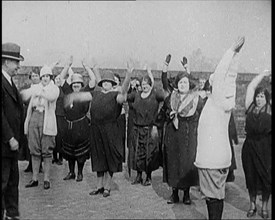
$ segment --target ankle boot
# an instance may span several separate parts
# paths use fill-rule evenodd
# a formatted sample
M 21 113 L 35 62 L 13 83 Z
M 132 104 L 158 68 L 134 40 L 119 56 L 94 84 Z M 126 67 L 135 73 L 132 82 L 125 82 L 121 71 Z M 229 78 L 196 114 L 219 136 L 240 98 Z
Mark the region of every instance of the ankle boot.
M 222 218 L 223 208 L 223 200 L 216 199 L 212 199 L 212 198 L 208 200 L 206 200 L 206 202 L 208 211 L 208 215 L 210 220 L 220 220 Z
M 183 201 L 184 204 L 189 205 L 191 204 L 190 193 L 189 194 L 190 188 L 188 188 L 184 190 L 184 194 Z
M 172 188 L 172 194 L 167 202 L 167 204 L 179 203 L 177 202 L 179 202 L 178 189 L 176 188 Z

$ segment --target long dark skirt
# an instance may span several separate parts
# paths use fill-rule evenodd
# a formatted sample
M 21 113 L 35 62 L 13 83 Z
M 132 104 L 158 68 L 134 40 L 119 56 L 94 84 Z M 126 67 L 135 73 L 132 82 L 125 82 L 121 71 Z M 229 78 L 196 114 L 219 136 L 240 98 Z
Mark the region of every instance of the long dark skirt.
M 104 123 L 92 123 L 91 126 L 91 164 L 93 172 L 105 172 L 109 171 L 114 172 L 122 172 L 122 164 L 125 159 L 125 146 L 122 142 L 121 131 L 118 129 L 120 128 L 117 120 L 112 121 Z
M 129 154 L 128 159 L 128 165 L 131 169 L 135 170 L 140 171 L 150 172 L 158 169 L 160 165 L 161 161 L 161 155 L 159 149 L 159 143 L 158 139 L 156 140 L 152 139 L 151 135 L 152 127 L 143 127 L 133 125 L 132 131 L 129 138 L 130 138 Z
M 242 162 L 246 181 L 246 185 L 249 191 L 254 192 L 261 193 L 262 191 L 271 193 L 272 177 L 272 165 L 271 160 L 272 162 L 271 143 L 271 135 L 267 135 L 262 137 L 258 136 L 259 137 L 247 137 L 244 143 L 242 150 Z
M 122 138 L 123 149 L 124 147 L 125 149 L 126 135 L 126 116 L 125 114 L 121 114 L 118 118 L 118 122 L 119 130 L 121 133 L 120 137 Z M 125 161 L 126 160 L 122 161 L 125 162 Z M 125 155 L 124 158 L 125 160 Z
M 197 140 L 197 122 L 193 116 L 189 118 L 179 118 L 179 127 L 176 131 L 172 122 L 165 124 L 164 129 L 165 134 L 163 146 L 163 181 L 169 184 L 169 186 L 181 189 L 184 189 L 191 186 L 195 186 L 199 184 L 198 171 L 194 164 L 196 154 Z
M 56 146 L 54 150 L 55 151 L 58 153 L 61 153 L 62 149 L 62 138 L 67 125 L 66 122 L 65 118 L 66 117 L 57 115 L 56 117 L 57 123 L 57 134 L 55 138 L 56 142 Z
M 73 123 L 72 127 L 66 120 L 66 125 L 62 141 L 62 155 L 66 160 L 70 160 L 74 159 L 80 162 L 81 163 L 85 162 L 86 160 L 90 158 L 90 127 L 89 120 L 86 116 L 83 120 Z

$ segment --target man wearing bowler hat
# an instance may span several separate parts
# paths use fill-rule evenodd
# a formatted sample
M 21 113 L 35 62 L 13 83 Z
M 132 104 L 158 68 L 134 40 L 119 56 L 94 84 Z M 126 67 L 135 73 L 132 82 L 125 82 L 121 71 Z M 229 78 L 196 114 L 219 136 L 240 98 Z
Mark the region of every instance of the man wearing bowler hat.
M 19 219 L 19 213 L 18 202 L 19 198 L 18 189 L 19 179 L 18 158 L 18 154 L 20 138 L 23 134 L 23 103 L 19 93 L 12 79 L 13 76 L 16 75 L 20 67 L 19 62 L 24 60 L 23 56 L 20 55 L 20 46 L 13 43 L 4 43 L 2 46 L 2 95 L 1 99 L 2 113 L 2 139 L 1 143 L 2 163 L 2 205 L 1 216 L 3 220 L 5 213 L 5 220 L 12 219 Z

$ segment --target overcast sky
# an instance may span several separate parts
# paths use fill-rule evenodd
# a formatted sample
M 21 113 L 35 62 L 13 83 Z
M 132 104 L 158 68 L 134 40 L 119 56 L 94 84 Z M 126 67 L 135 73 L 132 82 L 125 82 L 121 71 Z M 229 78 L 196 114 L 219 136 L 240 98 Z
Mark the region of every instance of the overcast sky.
M 271 1 L 234 1 L 200 1 L 164 1 L 106 2 L 98 1 L 94 2 L 62 1 L 39 1 L 2 1 L 2 42 L 15 42 L 21 46 L 21 52 L 25 59 L 22 65 L 41 65 L 61 59 L 62 63 L 72 54 L 74 58 L 73 66 L 81 66 L 81 59 L 85 57 L 90 64 L 97 62 L 101 67 L 124 68 L 127 59 L 131 58 L 142 65 L 146 63 L 160 69 L 167 53 L 172 53 L 171 69 L 181 69 L 180 60 L 184 54 L 189 59 L 191 70 L 205 71 L 203 65 L 198 65 L 194 58 L 194 51 L 200 49 L 202 60 L 216 64 L 227 48 L 229 48 L 237 37 L 242 35 L 246 37 L 246 41 L 240 55 L 240 63 L 243 70 L 254 73 L 271 68 Z

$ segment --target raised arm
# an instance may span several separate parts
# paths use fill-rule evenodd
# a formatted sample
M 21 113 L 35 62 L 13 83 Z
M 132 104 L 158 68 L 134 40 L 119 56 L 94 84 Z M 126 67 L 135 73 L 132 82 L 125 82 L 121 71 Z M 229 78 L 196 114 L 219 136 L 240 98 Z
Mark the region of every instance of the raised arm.
M 130 83 L 133 70 L 134 69 L 132 63 L 127 62 L 127 70 L 125 78 L 121 87 L 121 94 L 120 92 L 117 96 L 117 101 L 118 103 L 122 103 L 126 101 L 127 97 L 127 93 Z
M 64 97 L 64 107 L 66 108 L 71 105 L 74 103 L 72 102 L 84 102 L 91 101 L 92 99 L 92 94 L 89 92 L 74 92 L 69 94 Z
M 224 109 L 224 110 L 228 111 L 233 108 L 234 108 L 235 104 L 236 86 L 237 71 L 238 63 L 237 56 L 234 56 L 239 52 L 242 47 L 244 43 L 245 39 L 244 37 L 240 37 L 234 43 L 225 53 L 216 68 L 213 74 L 212 93 L 213 98 L 215 102 L 220 104 Z
M 166 57 L 165 62 L 163 64 L 161 79 L 164 91 L 166 91 L 168 93 L 169 91 L 168 86 L 169 86 L 167 74 L 169 64 L 171 59 L 171 55 L 169 53 Z
M 183 65 L 184 71 L 185 71 L 189 74 L 190 74 L 190 70 L 188 65 L 188 61 L 186 57 L 184 55 L 183 58 L 181 61 L 182 67 Z
M 146 68 L 148 75 L 150 78 L 152 82 L 152 88 L 154 85 L 154 78 L 150 67 L 147 65 Z
M 89 86 L 90 88 L 94 88 L 96 84 L 96 78 L 94 72 L 92 70 L 87 64 L 83 58 L 82 63 L 82 64 L 84 68 L 87 72 L 89 76 Z
M 253 79 L 249 84 L 247 88 L 245 102 L 245 107 L 247 110 L 253 101 L 253 97 L 254 97 L 255 90 L 259 84 L 263 79 L 265 76 L 269 76 L 271 75 L 271 71 L 270 70 L 266 70 L 264 71 L 255 77 Z
M 60 62 L 60 60 L 56 61 L 51 64 L 50 63 L 50 68 L 53 70 Z
M 65 63 L 65 65 L 60 74 L 60 77 L 62 81 L 64 81 L 68 73 L 68 72 L 72 65 L 73 61 L 73 56 L 70 56 L 69 60 Z M 67 81 L 69 84 L 68 80 L 70 77 L 68 77 Z

